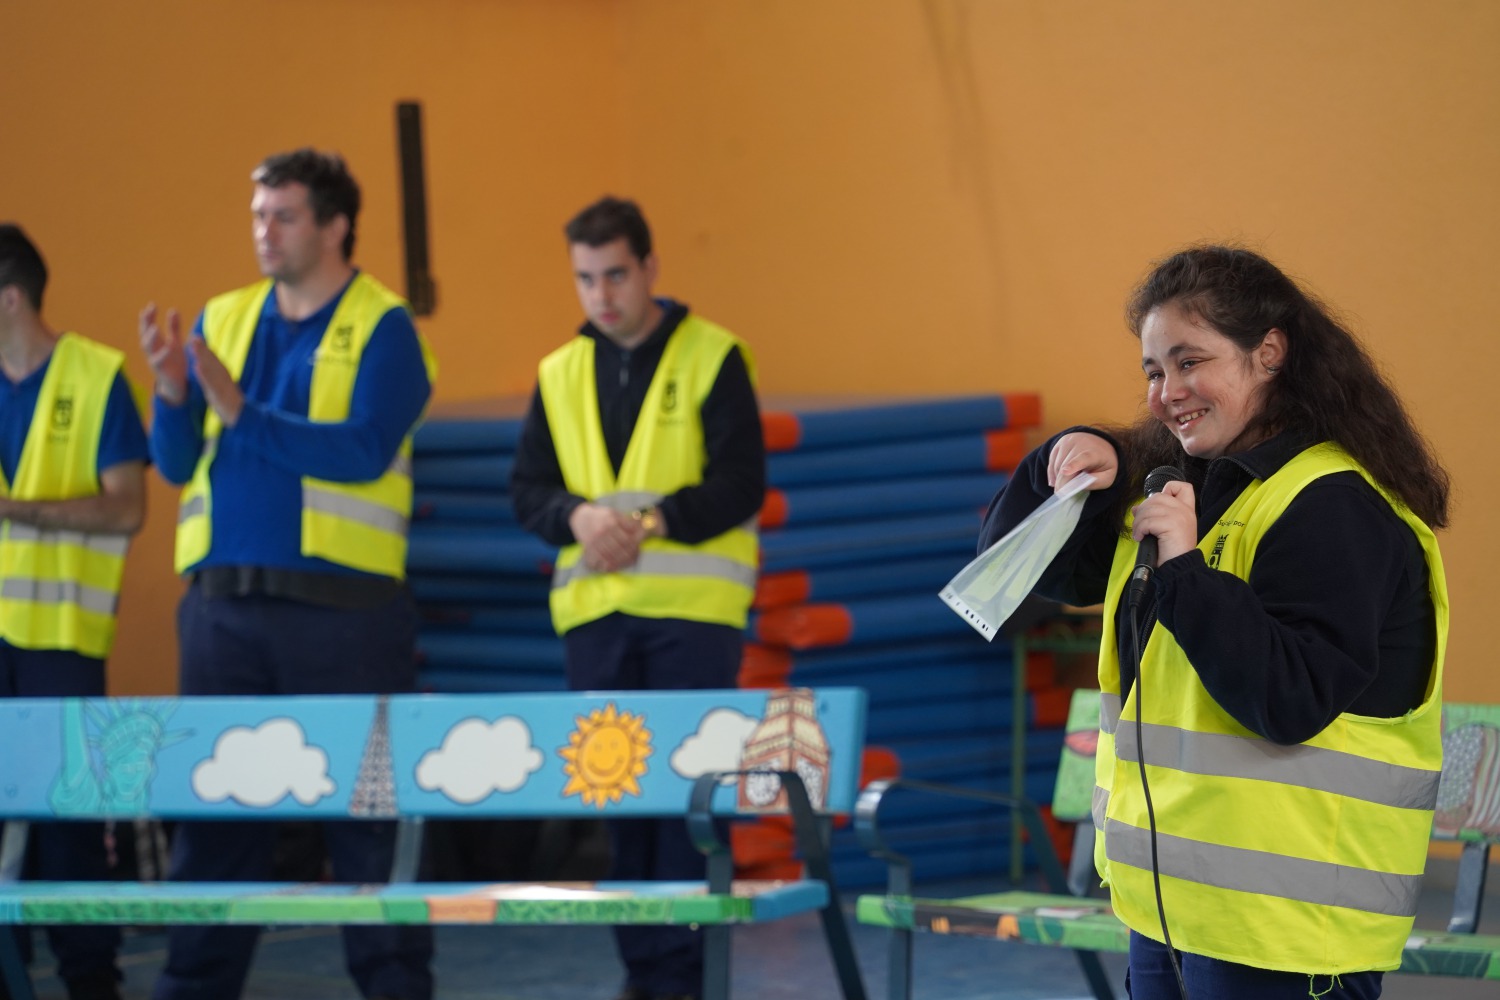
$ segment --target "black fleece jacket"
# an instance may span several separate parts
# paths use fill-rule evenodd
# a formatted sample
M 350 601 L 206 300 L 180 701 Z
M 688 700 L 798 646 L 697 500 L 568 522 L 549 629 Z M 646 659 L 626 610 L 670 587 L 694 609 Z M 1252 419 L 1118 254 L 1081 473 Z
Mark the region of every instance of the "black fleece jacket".
M 1428 569 L 1416 536 L 1362 476 L 1352 472 L 1327 475 L 1304 488 L 1260 541 L 1248 582 L 1209 567 L 1196 549 L 1161 564 L 1138 611 L 1141 643 L 1156 620 L 1175 637 L 1213 699 L 1247 729 L 1280 744 L 1307 741 L 1344 712 L 1386 718 L 1397 717 L 1421 704 L 1428 685 L 1436 643 L 1436 616 L 1428 590 Z M 1112 515 L 1124 483 L 1089 495 L 1077 529 L 1036 587 L 1038 595 L 1080 606 L 1102 602 L 1120 526 Z M 1287 432 L 1246 451 L 1210 461 L 1195 487 L 1200 541 L 1252 480 L 1268 478 L 1311 442 Z M 1009 531 L 1053 492 L 1046 482 L 1047 459 L 1060 434 L 1029 455 L 987 512 L 980 540 L 981 551 Z M 1124 692 L 1135 679 L 1124 601 L 1115 614 Z
M 688 544 L 701 543 L 751 519 L 762 506 L 766 485 L 766 456 L 758 405 L 746 362 L 739 350 L 730 350 L 701 409 L 706 459 L 701 484 L 683 488 L 662 501 L 660 507 L 670 538 Z M 630 351 L 622 349 L 587 322 L 578 333 L 594 340 L 597 400 L 607 452 L 618 474 L 647 391 L 669 338 L 689 313 L 687 305 L 663 298 L 664 317 L 648 339 Z M 511 477 L 512 500 L 519 523 L 551 545 L 562 546 L 576 541 L 567 519 L 584 498 L 567 492 L 539 388 L 535 389 L 521 433 Z

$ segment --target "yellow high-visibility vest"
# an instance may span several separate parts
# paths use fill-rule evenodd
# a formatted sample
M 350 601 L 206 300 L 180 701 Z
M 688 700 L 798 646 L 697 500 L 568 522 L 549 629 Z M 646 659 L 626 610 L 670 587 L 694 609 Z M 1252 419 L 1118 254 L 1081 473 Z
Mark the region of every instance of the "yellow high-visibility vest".
M 129 538 L 127 534 L 43 529 L 6 520 L 0 528 L 0 638 L 19 648 L 67 650 L 102 659 L 110 652 L 115 635 L 117 606 Z M 72 333 L 60 335 L 45 374 L 12 485 L 0 474 L 0 494 L 16 500 L 62 500 L 99 495 L 98 448 L 113 383 L 122 366 L 123 353 Z
M 1251 483 L 1199 545 L 1206 557 L 1217 550 L 1217 569 L 1248 580 L 1258 543 L 1303 488 L 1322 476 L 1344 471 L 1360 472 L 1414 531 L 1425 553 L 1438 632 L 1430 687 L 1420 707 L 1397 719 L 1343 714 L 1315 737 L 1293 747 L 1275 744 L 1246 730 L 1213 701 L 1171 633 L 1157 623 L 1146 644 L 1140 676 L 1122 705 L 1115 627 L 1107 614 L 1100 650 L 1101 733 L 1096 762 L 1096 866 L 1111 890 L 1113 909 L 1130 928 L 1160 942 L 1162 936 L 1152 880 L 1149 826 L 1137 762 L 1144 755 L 1154 804 L 1162 894 L 1173 946 L 1183 951 L 1251 966 L 1318 975 L 1397 968 L 1415 916 L 1441 770 L 1441 682 L 1450 613 L 1442 560 L 1432 531 L 1338 446 L 1324 443 L 1305 450 L 1266 480 Z M 1134 564 L 1136 545 L 1126 537 L 1117 547 L 1105 606 L 1116 608 Z M 1146 707 L 1140 747 L 1134 721 L 1142 688 Z
M 360 483 L 341 483 L 302 477 L 301 553 L 362 571 L 404 579 L 409 519 L 412 505 L 411 432 L 407 432 L 389 469 L 377 480 Z M 346 420 L 362 353 L 381 318 L 393 308 L 406 308 L 404 300 L 361 271 L 350 283 L 332 314 L 316 353 L 309 398 L 309 419 L 316 422 L 338 422 Z M 203 324 L 205 340 L 237 381 L 241 375 L 272 281 L 268 279 L 210 299 L 205 308 Z M 193 475 L 181 494 L 176 541 L 175 568 L 181 574 L 206 557 L 211 545 L 212 503 L 209 472 L 223 427 L 216 413 L 209 407 L 204 418 L 203 449 Z M 417 334 L 430 381 L 435 381 L 437 367 L 424 338 Z
M 678 490 L 701 482 L 706 457 L 700 410 L 730 350 L 741 350 L 754 377 L 749 351 L 732 333 L 691 314 L 671 334 L 647 393 L 617 477 L 608 454 L 597 404 L 594 340 L 579 336 L 541 361 L 538 383 L 565 486 L 572 493 L 623 512 L 649 507 Z M 694 546 L 663 538 L 646 538 L 636 563 L 623 572 L 591 572 L 581 561 L 582 547 L 575 543 L 559 551 L 549 602 L 558 634 L 616 611 L 648 618 L 673 618 L 745 627 L 759 560 L 755 518 Z

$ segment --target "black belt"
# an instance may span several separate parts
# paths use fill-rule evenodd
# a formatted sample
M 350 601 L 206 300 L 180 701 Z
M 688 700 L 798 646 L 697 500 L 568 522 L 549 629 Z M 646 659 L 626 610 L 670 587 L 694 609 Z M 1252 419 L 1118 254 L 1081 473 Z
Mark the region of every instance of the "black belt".
M 395 600 L 405 590 L 403 581 L 384 576 L 308 572 L 271 567 L 249 566 L 212 566 L 191 573 L 191 581 L 205 598 L 216 599 L 257 595 L 346 610 L 357 610 L 381 607 Z

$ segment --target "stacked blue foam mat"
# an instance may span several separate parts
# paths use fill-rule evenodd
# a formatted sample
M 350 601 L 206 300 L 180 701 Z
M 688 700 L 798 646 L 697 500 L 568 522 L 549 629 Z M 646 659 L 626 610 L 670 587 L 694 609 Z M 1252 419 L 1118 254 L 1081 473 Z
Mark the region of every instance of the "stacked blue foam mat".
M 1038 678 L 1016 693 L 1008 642 L 987 643 L 937 599 L 936 592 L 973 556 L 981 513 L 1026 449 L 1028 429 L 1040 421 L 1036 397 L 994 395 L 860 405 L 765 410 L 770 490 L 762 517 L 762 573 L 741 680 L 744 686 L 858 684 L 871 693 L 868 743 L 889 750 L 906 776 L 990 790 L 1009 789 L 1014 698 L 1022 698 L 1030 721 L 1025 738 L 1028 794 L 1047 802 L 1062 741 L 1061 719 L 1038 718 Z M 431 419 L 416 436 L 413 469 L 417 489 L 409 562 L 410 579 L 424 620 L 419 637 L 424 689 L 443 692 L 564 690 L 561 642 L 552 634 L 545 603 L 554 551 L 519 528 L 506 491 L 521 420 L 504 415 Z M 888 819 L 899 846 L 911 852 L 920 877 L 962 877 L 1003 871 L 1008 863 L 1009 824 L 983 817 L 972 804 L 892 799 Z M 852 886 L 874 884 L 882 877 L 845 828 L 837 833 L 839 876 Z
M 416 490 L 407 571 L 422 619 L 418 640 L 421 687 L 436 692 L 565 690 L 562 646 L 551 627 L 546 603 L 554 550 L 519 528 L 509 499 L 508 482 L 521 422 L 515 415 L 429 419 L 414 438 L 413 475 Z
M 1027 671 L 1018 692 L 1007 640 L 988 643 L 937 598 L 937 591 L 974 556 L 982 511 L 1027 450 L 1027 430 L 1039 423 L 1039 404 L 1034 396 L 980 396 L 767 414 L 771 493 L 762 518 L 763 570 L 741 684 L 748 686 L 858 684 L 871 695 L 867 743 L 891 752 L 903 776 L 988 791 L 1010 790 L 1014 700 L 1020 697 L 1028 724 L 1020 744 L 1026 757 L 1026 794 L 1048 803 L 1064 735 L 1046 670 Z M 918 878 L 953 878 L 1002 873 L 1009 867 L 1010 825 L 1004 814 L 972 801 L 893 795 L 881 815 L 895 847 L 912 858 Z M 849 886 L 877 884 L 885 875 L 881 864 L 867 857 L 848 829 L 835 832 L 836 874 Z M 878 775 L 890 759 L 871 758 L 867 774 Z

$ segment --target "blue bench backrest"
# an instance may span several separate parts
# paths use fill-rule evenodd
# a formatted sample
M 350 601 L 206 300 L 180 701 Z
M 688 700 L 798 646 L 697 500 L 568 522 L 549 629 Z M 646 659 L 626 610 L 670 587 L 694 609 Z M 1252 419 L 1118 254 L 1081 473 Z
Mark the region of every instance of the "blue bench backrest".
M 421 816 L 520 817 L 684 814 L 694 779 L 704 772 L 761 768 L 799 771 L 820 812 L 850 812 L 857 794 L 865 724 L 865 693 L 857 688 L 522 694 L 202 698 L 0 699 L 0 817 L 43 819 L 60 817 L 305 818 Z M 774 779 L 752 774 L 719 789 L 714 811 L 786 812 L 785 797 Z

